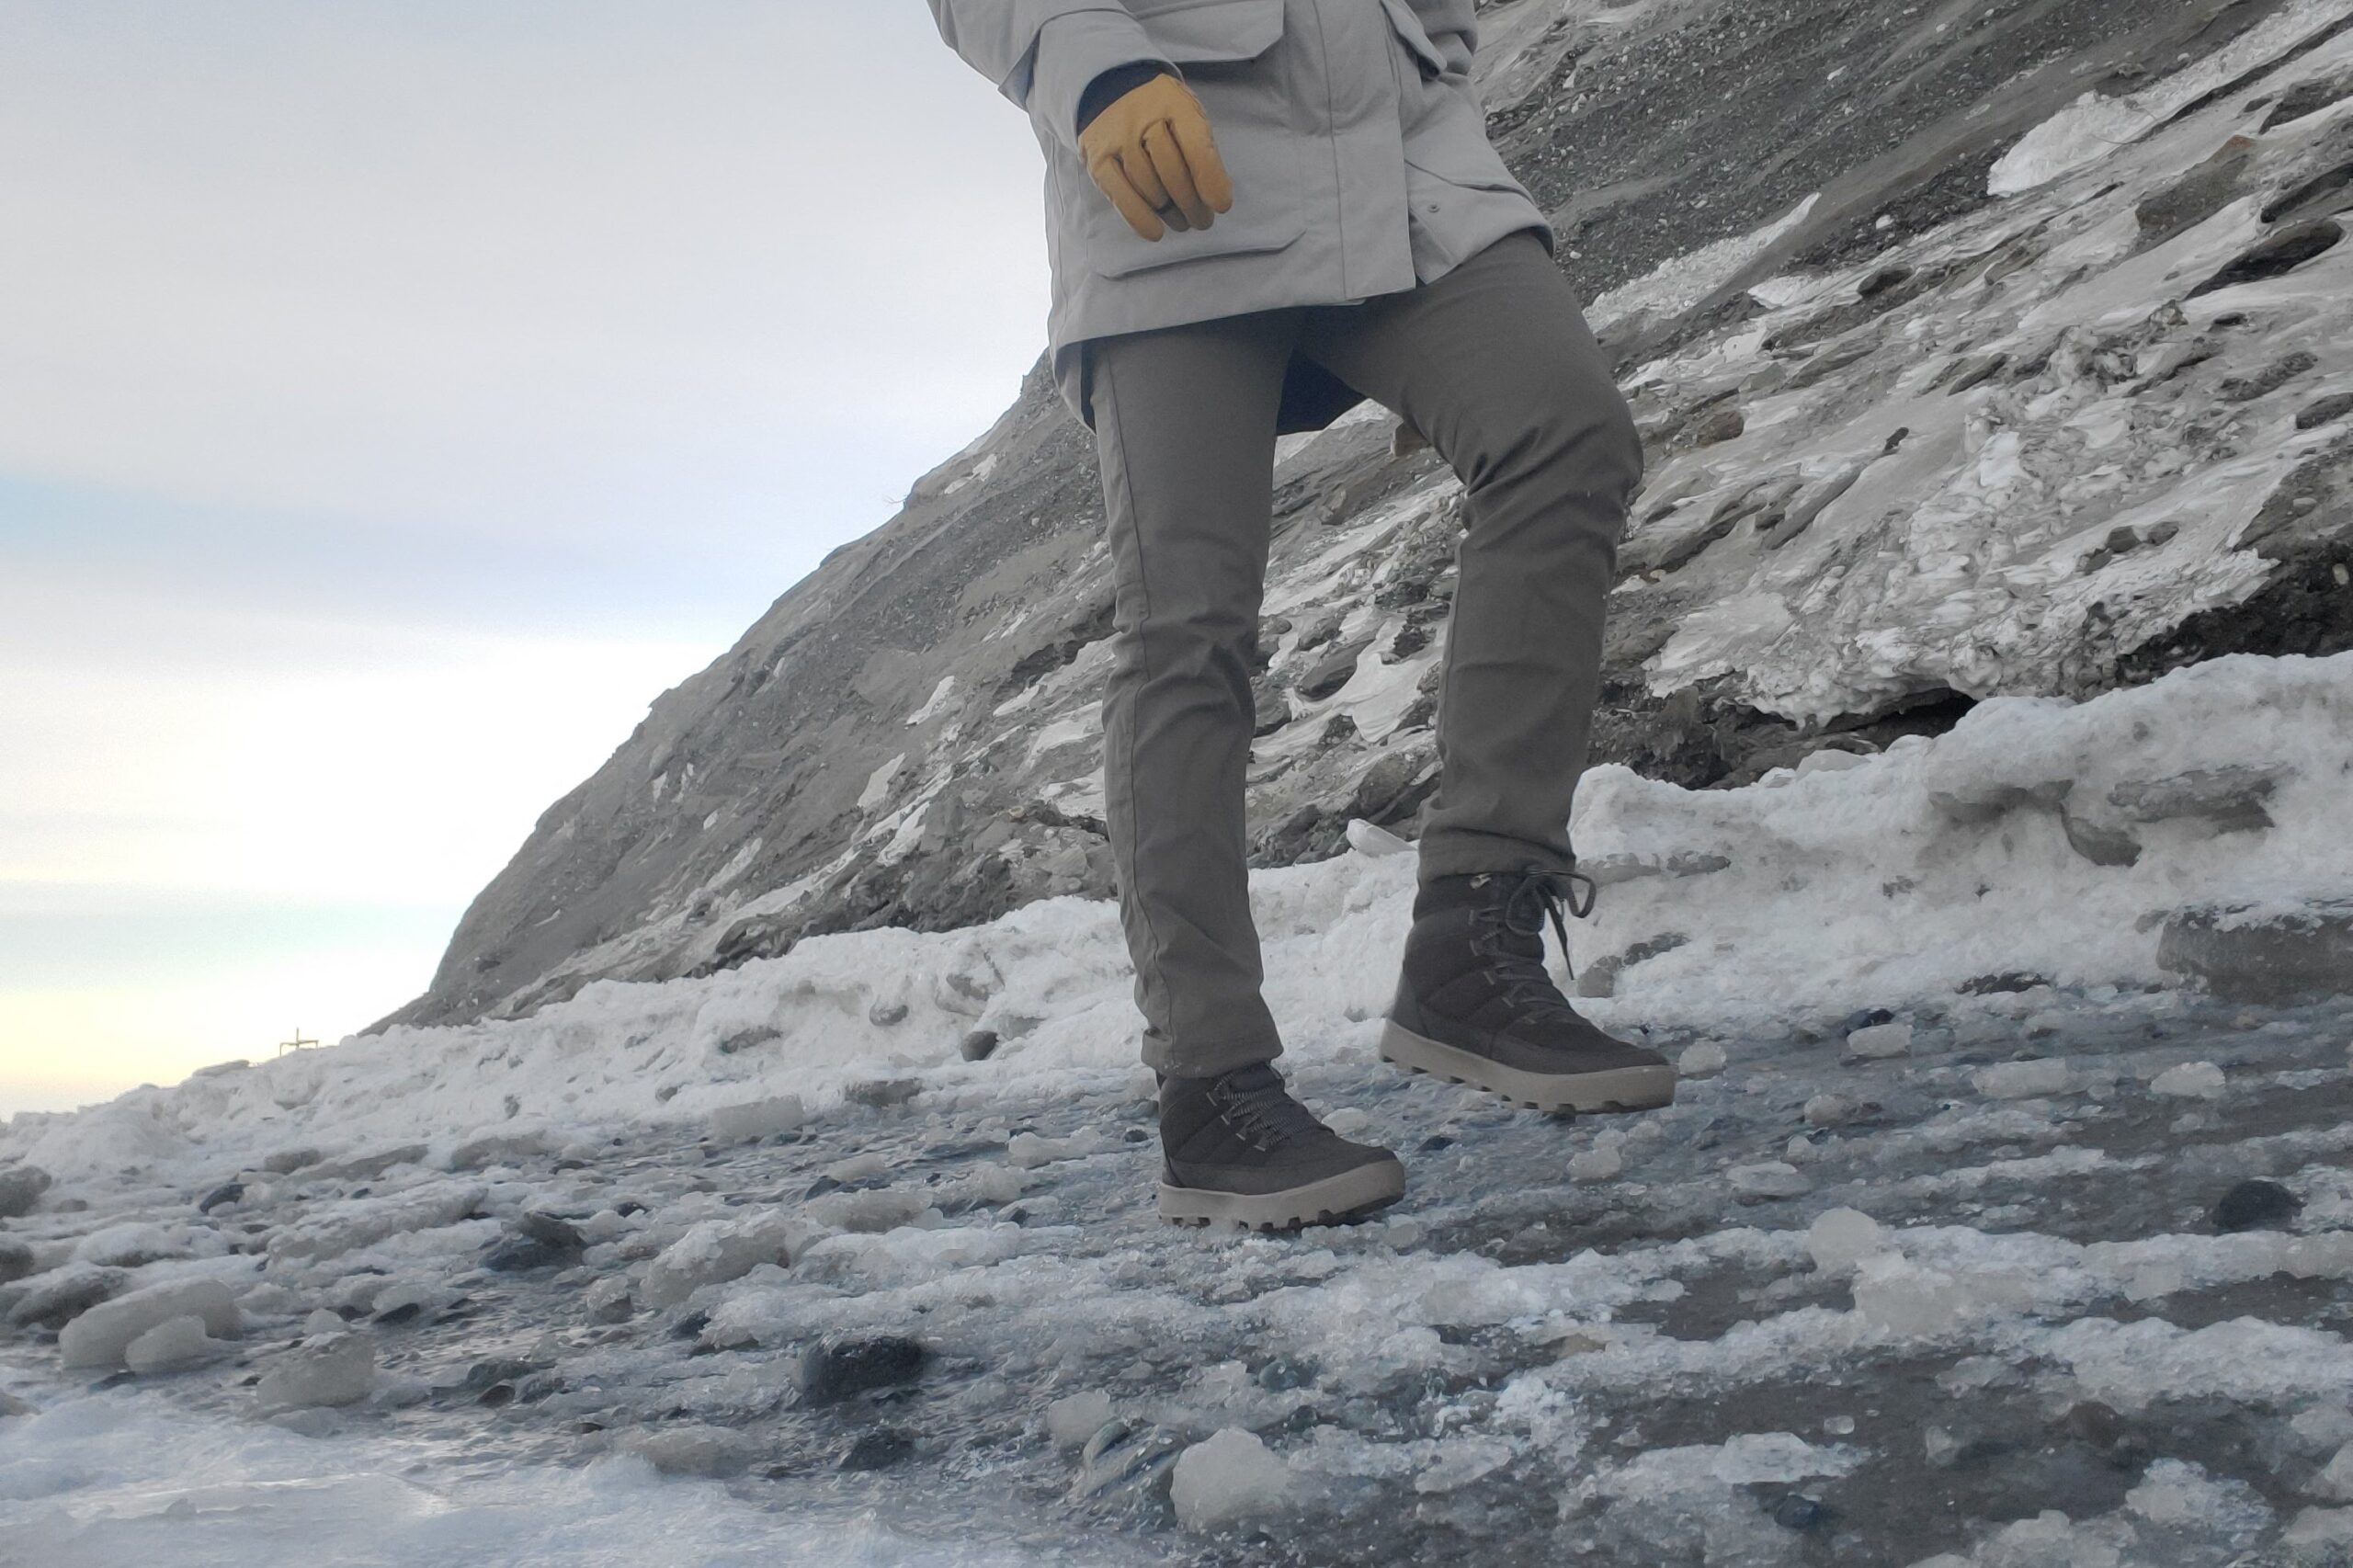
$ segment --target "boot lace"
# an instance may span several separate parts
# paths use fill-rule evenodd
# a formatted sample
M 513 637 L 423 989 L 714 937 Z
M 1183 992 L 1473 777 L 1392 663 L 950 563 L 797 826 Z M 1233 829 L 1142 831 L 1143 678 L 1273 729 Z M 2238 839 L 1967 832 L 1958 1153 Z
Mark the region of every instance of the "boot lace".
M 1238 1135 L 1261 1151 L 1271 1151 L 1297 1138 L 1317 1135 L 1326 1131 L 1311 1111 L 1289 1096 L 1281 1076 L 1268 1066 L 1259 1065 L 1233 1071 L 1212 1082 L 1206 1092 L 1222 1118 Z
M 1591 913 L 1598 888 L 1590 877 L 1578 871 L 1554 872 L 1531 863 L 1517 873 L 1518 879 L 1502 903 L 1481 912 L 1487 928 L 1482 949 L 1493 959 L 1504 981 L 1504 998 L 1529 1013 L 1576 1016 L 1545 968 L 1541 937 L 1547 916 L 1560 942 L 1565 966 L 1574 977 L 1563 910 L 1581 919 Z M 1578 883 L 1584 888 L 1582 901 L 1577 896 Z

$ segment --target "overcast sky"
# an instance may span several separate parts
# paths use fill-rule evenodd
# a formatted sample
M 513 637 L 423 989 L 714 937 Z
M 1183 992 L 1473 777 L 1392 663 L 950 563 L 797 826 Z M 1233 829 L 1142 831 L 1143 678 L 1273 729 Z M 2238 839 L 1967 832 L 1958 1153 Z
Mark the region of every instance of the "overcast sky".
M 0 1111 L 68 1107 L 229 1057 L 265 1055 L 297 1028 L 332 1041 L 419 993 L 463 904 L 512 855 L 540 810 L 602 762 L 659 692 L 708 663 L 830 549 L 884 522 L 916 475 L 966 443 L 1005 407 L 1045 342 L 1040 152 L 1021 114 L 943 44 L 923 0 L 10 0 L 0 7 Z

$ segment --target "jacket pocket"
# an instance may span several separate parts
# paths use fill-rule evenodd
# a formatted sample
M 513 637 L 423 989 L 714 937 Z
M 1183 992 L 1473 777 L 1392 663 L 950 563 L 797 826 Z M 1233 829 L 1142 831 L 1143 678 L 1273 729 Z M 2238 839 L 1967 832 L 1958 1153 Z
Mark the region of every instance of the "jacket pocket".
M 1158 241 L 1146 240 L 1131 228 L 1082 165 L 1073 162 L 1067 188 L 1074 208 L 1070 213 L 1089 267 L 1104 277 L 1122 277 L 1197 258 L 1280 250 L 1305 232 L 1302 161 L 1306 141 L 1291 127 L 1281 53 L 1274 48 L 1284 33 L 1284 0 L 1127 0 L 1128 6 L 1157 48 L 1182 68 L 1183 79 L 1207 113 L 1214 143 L 1233 187 L 1233 205 L 1204 229 L 1165 231 Z

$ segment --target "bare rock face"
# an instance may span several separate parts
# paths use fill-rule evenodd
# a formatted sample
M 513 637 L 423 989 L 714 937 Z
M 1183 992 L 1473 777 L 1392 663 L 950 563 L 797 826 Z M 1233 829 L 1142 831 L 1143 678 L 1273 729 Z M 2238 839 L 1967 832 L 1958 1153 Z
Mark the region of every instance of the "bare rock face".
M 2160 938 L 2158 963 L 2165 969 L 2198 978 L 2217 994 L 2234 1000 L 2263 1005 L 2290 1005 L 2325 996 L 2353 994 L 2353 904 L 2320 905 L 2277 913 L 2203 908 L 2182 912 L 2165 923 Z
M 1594 755 L 1690 786 L 1744 782 L 1833 743 L 1859 751 L 1944 726 L 1995 694 L 2086 696 L 2225 652 L 2325 653 L 2353 645 L 2353 596 L 2344 592 L 2353 441 L 2317 415 L 2329 347 L 2353 337 L 2353 291 L 2336 288 L 2353 141 L 2324 107 L 2341 85 L 2282 0 L 2114 0 L 1958 12 L 1931 30 L 1866 0 L 1702 0 L 1669 7 L 1554 7 L 1515 1 L 1483 7 L 1477 84 L 1498 148 L 1553 220 L 1563 265 L 1626 387 L 1649 452 L 1611 597 Z M 1043 896 L 1114 892 L 1100 789 L 1099 702 L 1114 610 L 1093 440 L 1056 398 L 1042 356 L 995 426 L 915 483 L 898 515 L 788 590 L 727 654 L 662 698 L 602 768 L 557 802 L 464 917 L 426 993 L 377 1027 L 522 1015 L 601 978 L 663 979 L 777 956 L 809 934 L 885 926 L 951 929 Z M 1435 789 L 1438 674 L 1467 497 L 1441 454 L 1370 403 L 1278 446 L 1269 573 L 1256 660 L 1249 810 L 1256 865 L 1338 853 L 1352 816 L 1408 835 Z M 2078 853 L 2121 864 L 2138 850 L 2128 826 L 2062 804 Z M 2261 812 L 2259 790 L 2188 783 L 2190 809 Z M 2177 803 L 2155 797 L 2119 805 L 2135 822 Z

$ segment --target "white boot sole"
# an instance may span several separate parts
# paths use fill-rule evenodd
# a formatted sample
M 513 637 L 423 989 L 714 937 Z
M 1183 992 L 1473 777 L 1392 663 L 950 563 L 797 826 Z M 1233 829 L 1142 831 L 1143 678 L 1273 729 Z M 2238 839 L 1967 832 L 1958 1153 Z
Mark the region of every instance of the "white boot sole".
M 1402 1163 L 1390 1159 L 1358 1167 L 1305 1186 L 1267 1194 L 1245 1194 L 1159 1184 L 1158 1199 L 1160 1217 L 1172 1222 L 1193 1224 L 1225 1221 L 1260 1230 L 1283 1229 L 1344 1221 L 1388 1206 L 1402 1198 L 1405 1184 Z
M 1633 1066 L 1572 1074 L 1533 1074 L 1424 1037 L 1386 1020 L 1379 1051 L 1384 1060 L 1409 1070 L 1483 1089 L 1526 1108 L 1552 1113 L 1632 1111 L 1658 1108 L 1672 1103 L 1678 1074 L 1671 1063 Z

